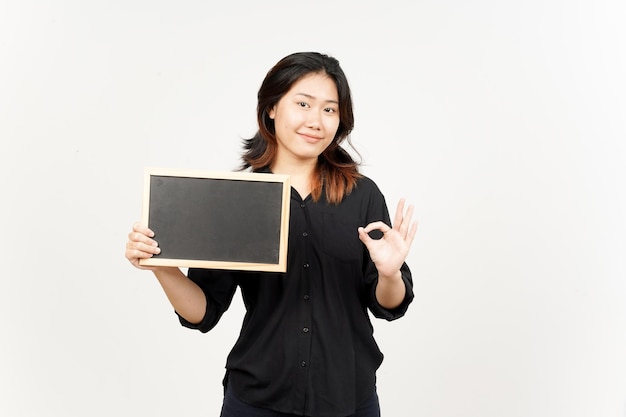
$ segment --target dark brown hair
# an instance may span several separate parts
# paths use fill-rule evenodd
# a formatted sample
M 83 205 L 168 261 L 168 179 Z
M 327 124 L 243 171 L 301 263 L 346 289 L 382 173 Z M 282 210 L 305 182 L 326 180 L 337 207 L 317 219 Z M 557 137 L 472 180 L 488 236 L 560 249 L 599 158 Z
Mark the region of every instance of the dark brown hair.
M 347 79 L 336 58 L 316 52 L 300 52 L 286 56 L 271 68 L 258 91 L 257 118 L 259 129 L 252 138 L 244 140 L 244 150 L 241 169 L 251 168 L 255 170 L 271 165 L 277 155 L 277 140 L 275 134 L 274 120 L 269 117 L 269 110 L 275 106 L 292 85 L 303 77 L 312 73 L 327 74 L 335 83 L 339 99 L 339 114 L 340 122 L 333 141 L 318 158 L 316 177 L 313 182 L 311 194 L 314 201 L 319 200 L 324 187 L 326 198 L 330 203 L 338 204 L 346 194 L 350 193 L 361 175 L 358 171 L 358 162 L 340 145 L 345 141 L 351 146 L 349 135 L 354 126 L 354 121 L 351 94 Z

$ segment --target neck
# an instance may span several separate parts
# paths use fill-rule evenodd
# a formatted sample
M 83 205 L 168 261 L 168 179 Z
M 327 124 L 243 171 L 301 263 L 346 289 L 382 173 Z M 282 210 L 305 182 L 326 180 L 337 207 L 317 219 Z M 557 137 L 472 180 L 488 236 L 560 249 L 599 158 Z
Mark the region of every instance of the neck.
M 312 188 L 312 182 L 316 168 L 316 160 L 312 163 L 290 163 L 282 161 L 277 161 L 270 166 L 271 170 L 273 174 L 289 175 L 290 177 L 291 186 L 297 191 L 304 200 L 310 193 Z

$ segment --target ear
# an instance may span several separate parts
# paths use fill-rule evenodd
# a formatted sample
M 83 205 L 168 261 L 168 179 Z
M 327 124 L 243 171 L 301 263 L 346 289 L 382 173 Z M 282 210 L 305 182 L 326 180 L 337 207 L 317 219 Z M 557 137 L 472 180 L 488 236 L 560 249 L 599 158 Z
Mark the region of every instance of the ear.
M 275 111 L 276 105 L 275 105 L 268 109 L 268 115 L 270 119 L 274 119 L 275 117 Z

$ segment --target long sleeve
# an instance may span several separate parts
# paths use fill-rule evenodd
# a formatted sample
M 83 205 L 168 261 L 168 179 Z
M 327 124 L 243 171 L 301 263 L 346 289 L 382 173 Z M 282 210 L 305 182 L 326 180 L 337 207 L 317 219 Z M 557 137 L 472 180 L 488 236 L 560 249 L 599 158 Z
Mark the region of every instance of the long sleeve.
M 205 314 L 201 322 L 197 323 L 191 323 L 178 314 L 181 325 L 191 329 L 196 329 L 204 333 L 212 329 L 219 321 L 224 312 L 228 309 L 231 303 L 237 287 L 236 273 L 229 271 L 190 268 L 188 272 L 188 277 L 200 287 L 204 293 L 206 298 L 206 309 Z
M 369 296 L 370 300 L 369 309 L 375 317 L 391 321 L 403 317 L 414 298 L 413 285 L 411 272 L 407 264 L 404 263 L 401 270 L 402 279 L 405 285 L 406 291 L 405 296 L 401 304 L 397 307 L 393 309 L 388 309 L 381 306 L 378 302 L 376 296 L 376 289 L 377 279 L 376 277 L 370 286 L 370 291 Z M 378 272 L 373 268 L 376 276 Z

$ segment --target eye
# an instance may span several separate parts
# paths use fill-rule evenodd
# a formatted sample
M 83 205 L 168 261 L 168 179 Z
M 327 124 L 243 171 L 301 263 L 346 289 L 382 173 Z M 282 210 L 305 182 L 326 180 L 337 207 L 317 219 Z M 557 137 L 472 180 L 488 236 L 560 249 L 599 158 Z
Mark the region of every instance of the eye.
M 329 107 L 328 107 L 324 109 L 325 112 L 330 113 L 335 113 L 337 110 L 333 108 Z
M 297 105 L 301 107 L 305 107 L 303 108 L 309 107 L 308 103 L 307 103 L 303 101 L 299 101 L 301 102 L 297 102 Z

